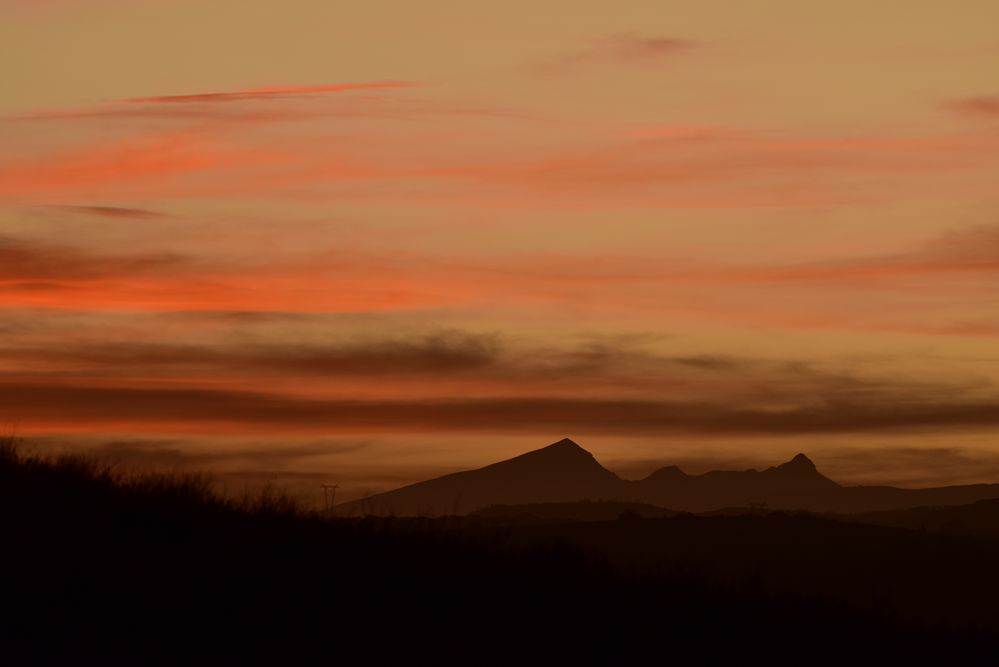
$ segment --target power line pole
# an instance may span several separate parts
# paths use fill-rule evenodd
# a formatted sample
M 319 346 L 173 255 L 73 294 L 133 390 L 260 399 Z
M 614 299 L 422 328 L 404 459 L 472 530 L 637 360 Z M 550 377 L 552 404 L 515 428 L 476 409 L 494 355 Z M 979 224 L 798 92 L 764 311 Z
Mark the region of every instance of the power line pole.
M 336 491 L 339 485 L 337 484 L 331 484 L 321 483 L 324 493 L 325 510 L 327 518 L 331 518 L 333 508 L 335 504 L 335 497 Z

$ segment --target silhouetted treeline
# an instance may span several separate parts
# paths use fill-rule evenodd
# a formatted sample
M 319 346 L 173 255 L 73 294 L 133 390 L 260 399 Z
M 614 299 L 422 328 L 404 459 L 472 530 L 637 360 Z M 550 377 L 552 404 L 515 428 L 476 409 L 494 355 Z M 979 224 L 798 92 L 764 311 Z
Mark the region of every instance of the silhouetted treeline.
M 39 460 L 5 446 L 0 453 L 0 527 L 5 557 L 0 642 L 9 664 L 127 662 L 131 664 L 256 663 L 271 657 L 286 664 L 307 657 L 329 663 L 396 660 L 469 664 L 581 660 L 613 663 L 650 656 L 660 663 L 697 655 L 705 662 L 736 658 L 743 662 L 814 664 L 843 660 L 990 664 L 994 656 L 994 622 L 978 603 L 996 599 L 995 552 L 976 542 L 799 517 L 676 518 L 644 519 L 637 516 L 586 524 L 502 527 L 465 518 L 327 520 L 274 495 L 236 501 L 220 500 L 203 477 L 119 475 L 100 464 L 79 459 Z M 933 618 L 894 606 L 922 595 L 931 601 L 955 581 L 968 588 L 945 599 L 965 609 Z M 868 597 L 830 594 L 835 589 L 860 590 L 877 580 Z M 912 596 L 895 598 L 895 585 L 912 587 Z M 921 567 L 922 584 L 910 577 Z

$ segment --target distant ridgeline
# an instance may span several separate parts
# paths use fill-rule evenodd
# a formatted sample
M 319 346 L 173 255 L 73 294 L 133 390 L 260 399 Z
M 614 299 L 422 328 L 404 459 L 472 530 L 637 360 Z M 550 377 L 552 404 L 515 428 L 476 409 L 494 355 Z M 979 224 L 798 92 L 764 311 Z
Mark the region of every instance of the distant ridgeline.
M 715 471 L 690 476 L 675 466 L 661 468 L 642 480 L 623 480 L 597 462 L 593 455 L 571 440 L 564 439 L 549 446 L 478 469 L 450 474 L 341 505 L 337 511 L 343 515 L 368 515 L 427 516 L 469 514 L 490 506 L 577 502 L 587 500 L 645 504 L 676 511 L 705 512 L 732 507 L 756 507 L 774 510 L 855 513 L 929 506 L 963 505 L 986 499 L 999 498 L 999 483 L 917 489 L 906 489 L 884 486 L 843 486 L 822 475 L 808 457 L 800 453 L 786 463 L 763 470 Z

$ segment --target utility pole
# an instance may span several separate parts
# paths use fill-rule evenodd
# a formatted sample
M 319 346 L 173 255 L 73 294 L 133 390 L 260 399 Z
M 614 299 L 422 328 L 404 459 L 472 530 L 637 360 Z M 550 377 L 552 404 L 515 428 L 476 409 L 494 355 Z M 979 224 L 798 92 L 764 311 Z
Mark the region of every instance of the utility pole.
M 337 484 L 331 484 L 321 483 L 324 492 L 325 510 L 327 518 L 331 518 L 333 508 L 335 504 L 335 498 L 336 490 L 339 485 Z

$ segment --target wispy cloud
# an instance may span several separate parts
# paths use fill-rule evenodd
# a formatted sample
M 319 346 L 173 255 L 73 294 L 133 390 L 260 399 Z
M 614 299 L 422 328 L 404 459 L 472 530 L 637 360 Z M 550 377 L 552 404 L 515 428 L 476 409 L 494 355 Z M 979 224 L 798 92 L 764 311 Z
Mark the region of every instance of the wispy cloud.
M 98 373 L 109 371 L 117 374 L 128 368 L 154 374 L 167 370 L 188 374 L 199 372 L 207 376 L 218 374 L 231 377 L 234 373 L 247 375 L 365 376 L 417 376 L 428 380 L 463 373 L 495 373 L 494 366 L 500 362 L 497 340 L 491 336 L 474 336 L 452 331 L 413 338 L 362 342 L 348 341 L 319 346 L 303 344 L 229 344 L 217 346 L 173 345 L 158 343 L 139 343 L 124 341 L 101 343 L 80 343 L 53 351 L 48 363 L 63 363 L 78 368 L 89 367 Z M 47 354 L 44 349 L 0 349 L 0 356 L 26 358 L 36 354 L 40 360 Z
M 244 171 L 247 167 L 286 161 L 287 157 L 278 150 L 271 148 L 236 146 L 225 142 L 218 136 L 208 136 L 205 132 L 184 131 L 180 132 L 158 132 L 108 143 L 63 151 L 44 157 L 35 156 L 0 162 L 0 197 L 14 198 L 55 197 L 78 197 L 103 193 L 110 195 L 140 191 L 160 193 L 163 189 L 181 187 L 177 179 L 196 174 L 222 175 L 228 170 Z
M 556 56 L 534 62 L 529 65 L 529 70 L 540 74 L 566 74 L 585 67 L 597 65 L 636 66 L 652 66 L 660 64 L 677 55 L 695 49 L 699 44 L 691 40 L 669 36 L 649 35 L 636 32 L 623 32 L 595 37 L 588 40 L 578 47 Z
M 955 231 L 930 240 L 915 248 L 899 253 L 796 265 L 761 267 L 716 267 L 704 280 L 775 283 L 784 282 L 814 282 L 837 283 L 842 286 L 861 285 L 869 289 L 872 279 L 887 280 L 949 274 L 960 275 L 999 273 L 999 226 L 979 226 L 969 229 Z
M 170 104 L 215 103 L 284 99 L 361 90 L 396 89 L 417 86 L 415 82 L 397 81 L 379 81 L 324 85 L 289 85 L 251 88 L 238 90 L 189 94 L 139 97 L 126 99 L 125 102 L 136 104 Z
M 822 469 L 839 478 L 849 479 L 858 484 L 888 484 L 915 487 L 923 487 L 939 484 L 944 480 L 949 484 L 966 484 L 999 479 L 999 455 L 987 450 L 954 446 L 943 447 L 939 446 L 915 447 L 896 446 L 890 447 L 873 445 L 863 446 L 855 445 L 821 449 Z
M 881 376 L 855 368 L 825 368 L 800 360 L 768 360 L 712 354 L 670 354 L 646 349 L 642 343 L 618 339 L 556 346 L 516 343 L 497 335 L 447 331 L 424 335 L 342 340 L 321 344 L 286 341 L 253 344 L 229 339 L 213 345 L 74 338 L 53 347 L 10 343 L 0 348 L 7 384 L 0 383 L 0 397 L 8 418 L 37 428 L 181 430 L 211 430 L 222 425 L 242 433 L 259 428 L 296 431 L 376 432 L 576 432 L 651 435 L 659 432 L 704 435 L 739 435 L 862 432 L 888 430 L 954 430 L 999 427 L 997 388 L 981 382 Z
M 217 256 L 203 260 L 198 254 L 156 253 L 115 253 L 87 248 L 78 248 L 50 242 L 9 237 L 0 239 L 0 288 L 7 309 L 18 306 L 79 309 L 164 311 L 168 312 L 194 310 L 252 312 L 371 312 L 458 303 L 467 300 L 472 290 L 449 282 L 437 271 L 430 279 L 412 280 L 413 267 L 407 267 L 406 259 L 360 253 L 333 255 L 321 252 L 309 256 L 233 261 Z
M 66 210 L 73 211 L 97 217 L 115 219 L 153 219 L 165 217 L 165 214 L 159 212 L 146 209 L 98 205 L 65 205 L 63 206 L 48 207 L 57 210 Z
M 608 127 L 596 135 L 589 126 L 565 126 L 552 138 L 552 124 L 504 109 L 416 100 L 400 95 L 350 95 L 387 86 L 407 87 L 405 81 L 326 86 L 282 87 L 137 98 L 91 109 L 72 109 L 28 114 L 27 119 L 59 119 L 84 124 L 108 121 L 132 136 L 62 148 L 13 151 L 0 161 L 0 198 L 20 202 L 72 202 L 101 198 L 121 203 L 159 198 L 232 197 L 277 197 L 293 200 L 374 202 L 429 207 L 444 204 L 489 208 L 725 208 L 790 207 L 893 200 L 916 179 L 990 167 L 999 137 L 961 135 L 903 136 L 802 136 L 743 128 L 677 124 Z M 674 40 L 630 37 L 611 39 L 613 53 L 658 54 L 681 48 Z M 398 121 L 400 117 L 426 119 L 463 117 L 471 122 L 448 124 L 447 136 Z M 328 90 L 341 91 L 325 102 L 302 101 Z M 293 120 L 302 122 L 284 125 L 278 142 L 270 124 Z M 337 142 L 316 141 L 336 127 Z M 870 175 L 869 186 L 858 187 L 857 174 Z M 496 143 L 494 136 L 513 137 L 510 147 Z
M 803 406 L 778 408 L 740 408 L 726 402 L 550 398 L 544 397 L 390 400 L 327 400 L 254 392 L 209 389 L 137 388 L 0 382 L 0 399 L 8 416 L 27 429 L 154 429 L 200 431 L 222 428 L 235 433 L 268 428 L 293 432 L 386 432 L 598 433 L 624 435 L 647 435 L 677 433 L 708 435 L 778 435 L 883 432 L 954 432 L 999 428 L 999 398 L 963 401 L 957 398 L 931 403 L 903 398 L 881 402 L 813 401 Z
M 0 239 L 0 252 L 5 260 L 0 288 L 8 291 L 8 305 L 165 311 L 288 313 L 384 312 L 439 307 L 464 309 L 539 306 L 565 308 L 602 315 L 647 313 L 650 308 L 683 320 L 805 329 L 935 332 L 959 335 L 994 335 L 995 322 L 979 316 L 961 320 L 937 318 L 958 295 L 966 304 L 988 303 L 988 293 L 981 290 L 999 271 L 999 227 L 983 226 L 953 232 L 894 253 L 799 262 L 786 261 L 759 263 L 676 257 L 669 260 L 646 253 L 480 253 L 475 256 L 445 256 L 416 251 L 376 252 L 359 246 L 346 250 L 322 248 L 241 259 L 165 253 L 112 252 L 16 238 Z M 918 305 L 908 306 L 910 299 L 892 299 L 919 289 L 923 296 Z M 825 303 L 817 294 L 837 294 L 835 303 Z
M 955 100 L 947 104 L 950 108 L 960 113 L 971 116 L 990 117 L 994 117 L 999 116 L 999 96 L 978 96 Z
M 8 117 L 3 120 L 24 122 L 35 121 L 165 121 L 224 124 L 261 124 L 315 119 L 327 117 L 361 117 L 380 114 L 417 113 L 485 114 L 510 112 L 506 110 L 441 105 L 408 97 L 403 100 L 390 97 L 392 92 L 422 86 L 418 82 L 400 81 L 377 81 L 325 85 L 275 86 L 199 93 L 135 97 L 78 107 L 33 110 Z M 383 90 L 387 95 L 372 95 Z M 336 103 L 329 99 L 335 95 Z
M 690 40 L 671 37 L 645 35 L 638 33 L 630 32 L 604 36 L 593 40 L 593 46 L 587 51 L 582 52 L 594 58 L 604 58 L 621 62 L 640 62 L 660 59 L 696 47 L 697 43 Z
M 70 247 L 50 243 L 0 237 L 0 281 L 31 282 L 47 280 L 89 280 L 99 278 L 126 277 L 156 273 L 175 273 L 182 268 L 191 269 L 186 259 L 175 254 L 165 253 L 118 256 L 108 255 L 98 255 Z

